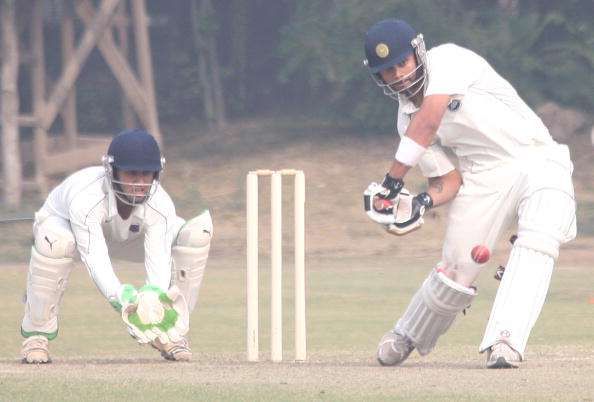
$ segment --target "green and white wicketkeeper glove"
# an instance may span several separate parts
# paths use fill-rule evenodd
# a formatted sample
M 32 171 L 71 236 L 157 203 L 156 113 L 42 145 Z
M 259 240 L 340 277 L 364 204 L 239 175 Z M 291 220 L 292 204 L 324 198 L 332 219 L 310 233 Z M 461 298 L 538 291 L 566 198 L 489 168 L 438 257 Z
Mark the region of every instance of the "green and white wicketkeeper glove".
M 122 319 L 126 324 L 131 335 L 141 343 L 148 343 L 158 338 L 163 343 L 179 341 L 189 331 L 189 310 L 185 299 L 177 287 L 173 286 L 166 292 L 154 285 L 145 285 L 137 291 L 130 285 L 123 285 L 118 297 L 122 306 L 121 311 Z

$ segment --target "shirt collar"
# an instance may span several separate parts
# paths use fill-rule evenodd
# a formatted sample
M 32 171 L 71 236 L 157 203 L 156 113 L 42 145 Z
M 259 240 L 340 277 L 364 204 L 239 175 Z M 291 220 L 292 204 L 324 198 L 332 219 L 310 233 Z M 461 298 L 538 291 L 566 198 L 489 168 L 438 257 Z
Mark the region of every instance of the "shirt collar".
M 398 95 L 399 108 L 402 113 L 409 115 L 416 113 L 419 109 L 416 105 L 405 96 L 401 94 Z

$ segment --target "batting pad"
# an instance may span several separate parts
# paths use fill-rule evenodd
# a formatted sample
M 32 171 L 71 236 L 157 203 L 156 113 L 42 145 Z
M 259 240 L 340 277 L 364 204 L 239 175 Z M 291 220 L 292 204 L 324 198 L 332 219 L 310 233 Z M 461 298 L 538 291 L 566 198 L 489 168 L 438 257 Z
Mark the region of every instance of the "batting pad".
M 176 244 L 172 247 L 173 269 L 173 279 L 172 284 L 177 286 L 188 304 L 189 312 L 193 311 L 197 303 L 199 292 L 203 277 L 208 257 L 213 228 L 210 212 L 206 211 L 204 213 L 190 220 L 181 228 L 177 237 Z
M 433 349 L 439 337 L 446 332 L 453 322 L 458 313 L 469 306 L 476 294 L 476 289 L 465 287 L 453 281 L 440 272 L 433 270 L 421 287 L 413 297 L 403 317 L 399 319 L 395 327 L 396 331 L 408 337 L 421 355 L 426 355 Z
M 52 340 L 57 334 L 59 305 L 63 294 L 66 288 L 68 280 L 73 264 L 73 258 L 51 258 L 45 257 L 38 252 L 35 247 L 32 247 L 30 264 L 27 279 L 27 290 L 25 312 L 22 323 L 22 333 L 26 337 L 42 333 Z
M 497 293 L 483 340 L 480 347 L 481 353 L 497 342 L 504 342 L 508 344 L 519 353 L 523 359 L 526 344 L 531 331 L 542 309 L 550 283 L 554 264 L 553 257 L 539 251 L 520 246 L 516 243 L 513 248 Z

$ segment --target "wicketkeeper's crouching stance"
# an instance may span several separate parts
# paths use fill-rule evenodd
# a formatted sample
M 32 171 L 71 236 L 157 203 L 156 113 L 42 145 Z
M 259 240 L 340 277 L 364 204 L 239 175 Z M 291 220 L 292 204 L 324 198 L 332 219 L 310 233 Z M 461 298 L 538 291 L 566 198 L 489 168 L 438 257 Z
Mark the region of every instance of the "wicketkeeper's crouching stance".
M 48 341 L 57 337 L 59 307 L 75 258 L 79 256 L 99 290 L 120 314 L 130 334 L 140 343 L 149 344 L 160 351 L 165 359 L 183 361 L 192 358 L 186 335 L 189 329 L 189 315 L 195 307 L 207 260 L 213 229 L 210 213 L 206 211 L 187 222 L 176 215 L 174 203 L 158 182 L 164 163 L 158 144 L 152 136 L 143 130 L 127 130 L 115 137 L 103 159 L 103 167 L 90 167 L 72 174 L 51 192 L 41 209 L 35 214 L 34 239 L 27 281 L 25 311 L 20 332 L 25 338 L 22 349 L 23 363 L 50 363 Z M 135 245 L 144 250 L 146 285 L 137 290 L 132 285 L 120 283 L 114 272 L 108 252 L 108 244 L 111 251 L 119 249 L 134 252 Z

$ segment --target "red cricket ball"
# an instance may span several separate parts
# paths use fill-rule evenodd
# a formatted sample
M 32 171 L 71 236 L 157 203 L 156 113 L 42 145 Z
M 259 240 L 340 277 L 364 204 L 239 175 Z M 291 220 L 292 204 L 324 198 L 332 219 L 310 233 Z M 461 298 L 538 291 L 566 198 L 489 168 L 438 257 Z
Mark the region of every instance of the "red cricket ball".
M 490 256 L 490 252 L 488 248 L 486 246 L 482 245 L 477 245 L 472 248 L 471 255 L 471 257 L 473 261 L 479 264 L 483 264 L 487 262 L 489 260 Z

